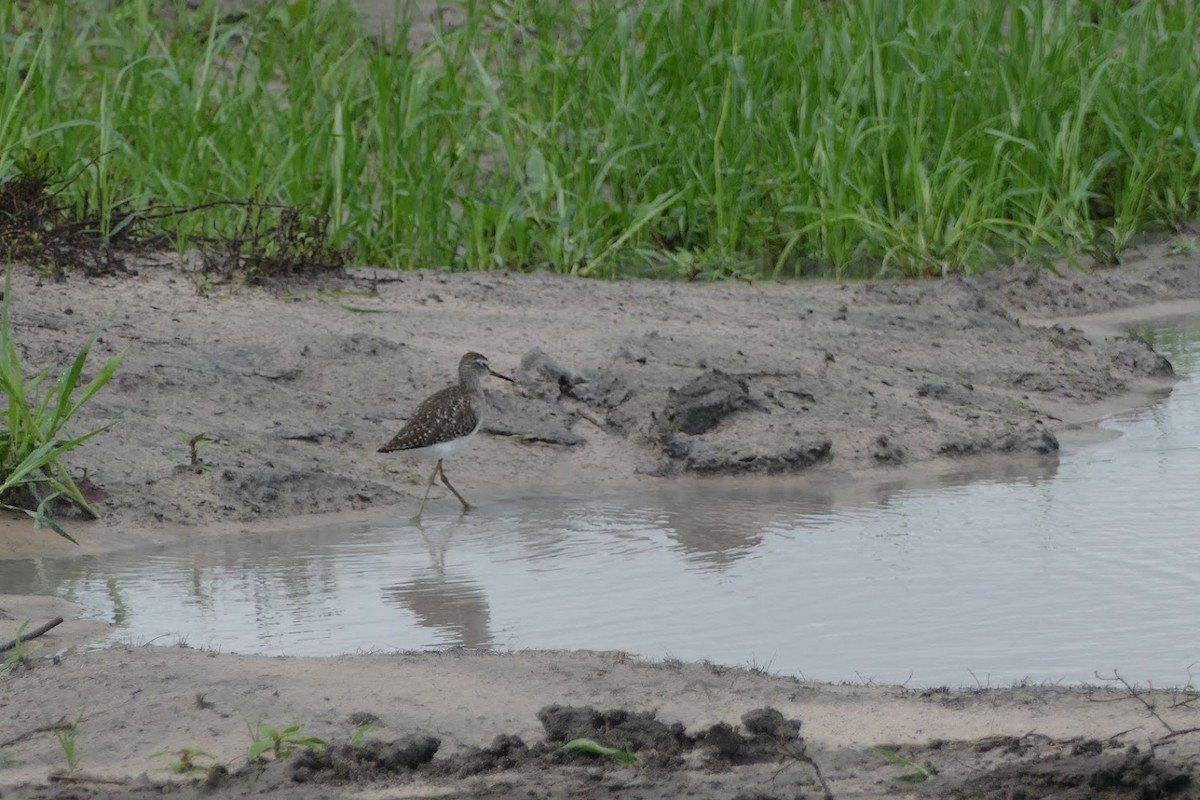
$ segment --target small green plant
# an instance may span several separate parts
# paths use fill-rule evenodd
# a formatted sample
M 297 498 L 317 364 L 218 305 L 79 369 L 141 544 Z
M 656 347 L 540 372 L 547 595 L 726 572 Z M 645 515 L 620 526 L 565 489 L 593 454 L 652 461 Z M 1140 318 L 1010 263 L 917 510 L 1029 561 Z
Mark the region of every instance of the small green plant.
M 1187 237 L 1179 237 L 1172 242 L 1167 251 L 1168 255 L 1181 255 L 1195 252 L 1199 247 L 1196 239 Z
M 375 728 L 376 724 L 372 722 L 368 722 L 358 726 L 350 739 L 350 745 L 355 748 L 359 748 L 363 746 L 366 740 L 366 734 Z
M 197 783 L 197 788 L 202 790 L 211 789 L 217 787 L 226 775 L 228 775 L 228 771 L 224 765 L 219 763 L 213 763 L 204 770 L 204 775 Z
M 206 692 L 197 692 L 194 697 L 195 707 L 201 710 L 210 710 L 215 708 L 215 704 L 208 700 Z
M 62 750 L 65 760 L 68 774 L 75 774 L 80 760 L 80 751 L 77 740 L 78 728 L 83 719 L 83 714 L 74 722 L 55 728 L 54 734 Z
M 577 738 L 566 743 L 553 752 L 557 754 L 582 755 L 610 758 L 621 763 L 630 764 L 639 763 L 640 759 L 638 755 L 630 751 L 613 748 L 602 745 L 592 739 L 584 738 Z
M 0 666 L 0 674 L 16 671 L 20 668 L 28 664 L 28 659 L 18 646 L 8 655 Z
M 188 747 L 183 747 L 175 751 L 166 750 L 155 753 L 152 757 L 157 757 L 165 755 L 172 755 L 177 759 L 168 766 L 172 771 L 179 774 L 189 775 L 198 772 L 207 773 L 215 762 L 215 758 L 210 754 L 200 749 Z M 208 763 L 198 763 L 198 759 L 205 759 Z
M 912 771 L 896 777 L 896 780 L 912 783 L 922 782 L 931 777 L 933 773 L 925 767 L 891 750 L 881 747 L 873 747 L 872 751 L 891 762 L 906 768 L 910 768 Z
M 24 634 L 30 623 L 27 619 L 19 628 L 16 636 L 12 642 L 12 651 L 5 659 L 2 665 L 0 665 L 0 673 L 6 673 L 14 670 L 18 667 L 27 665 L 28 661 L 23 649 L 22 644 Z
M 182 433 L 176 433 L 176 438 L 188 447 L 187 462 L 176 467 L 177 472 L 185 470 L 200 472 L 210 467 L 201 460 L 200 453 L 212 440 L 208 437 L 206 432 L 192 434 Z
M 82 347 L 71 366 L 51 383 L 49 369 L 26 380 L 10 328 L 11 268 L 5 278 L 3 300 L 0 304 L 0 392 L 6 403 L 0 431 L 0 507 L 23 511 L 34 519 L 36 527 L 45 527 L 72 541 L 64 529 L 48 516 L 48 505 L 57 498 L 64 498 L 92 519 L 98 517 L 61 460 L 64 454 L 111 427 L 112 422 L 75 438 L 62 437 L 63 429 L 76 414 L 111 378 L 124 359 L 125 350 L 108 360 L 90 381 L 81 387 L 82 375 L 89 354 L 101 331 L 97 329 Z
M 302 747 L 319 752 L 325 749 L 325 743 L 320 739 L 302 734 L 297 724 L 280 728 L 261 725 L 252 734 L 253 741 L 248 751 L 247 760 L 251 763 L 260 763 L 265 760 L 266 753 L 270 752 L 276 759 L 288 755 L 297 747 Z

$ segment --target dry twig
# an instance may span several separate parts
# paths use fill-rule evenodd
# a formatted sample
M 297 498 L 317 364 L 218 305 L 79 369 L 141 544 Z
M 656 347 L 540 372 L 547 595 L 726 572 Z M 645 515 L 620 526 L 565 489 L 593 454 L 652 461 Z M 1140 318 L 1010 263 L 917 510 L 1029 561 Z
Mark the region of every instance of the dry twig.
M 64 621 L 62 617 L 57 617 L 52 620 L 26 634 L 20 635 L 12 640 L 0 644 L 0 653 L 16 648 L 19 644 L 39 637 L 60 624 Z
M 1115 682 L 1121 684 L 1129 697 L 1135 699 L 1143 705 L 1147 710 L 1168 732 L 1165 736 L 1160 737 L 1154 744 L 1163 743 L 1177 737 L 1193 733 L 1200 732 L 1200 725 L 1182 729 L 1177 729 L 1167 722 L 1159 712 L 1153 699 L 1153 686 L 1147 688 L 1151 696 L 1148 700 L 1145 692 L 1140 690 L 1121 676 L 1114 669 L 1112 677 L 1104 677 L 1094 672 L 1096 678 L 1102 681 L 1111 683 Z M 1177 703 L 1172 706 L 1186 705 L 1186 703 Z

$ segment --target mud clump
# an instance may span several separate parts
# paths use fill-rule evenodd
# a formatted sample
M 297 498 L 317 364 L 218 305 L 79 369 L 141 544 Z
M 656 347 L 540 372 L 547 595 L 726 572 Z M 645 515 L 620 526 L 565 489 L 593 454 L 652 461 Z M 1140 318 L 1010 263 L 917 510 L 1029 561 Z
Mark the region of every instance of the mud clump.
M 905 461 L 906 455 L 904 447 L 891 439 L 885 434 L 879 434 L 870 445 L 870 454 L 877 463 L 889 465 L 899 465 Z
M 682 722 L 664 723 L 652 712 L 623 709 L 598 710 L 589 706 L 547 705 L 536 714 L 545 732 L 545 740 L 529 746 L 517 735 L 499 734 L 488 747 L 470 749 L 441 758 L 435 758 L 442 742 L 435 736 L 411 733 L 391 741 L 371 740 L 360 743 L 336 743 L 321 751 L 305 750 L 288 759 L 248 766 L 223 778 L 220 785 L 237 793 L 243 785 L 285 792 L 307 784 L 317 789 L 330 785 L 392 784 L 411 781 L 478 779 L 481 786 L 505 787 L 554 781 L 601 783 L 615 792 L 631 782 L 659 797 L 689 783 L 686 774 L 696 766 L 684 756 L 697 750 L 701 761 L 726 774 L 734 767 L 767 763 L 787 756 L 818 768 L 804 753 L 804 743 L 799 733 L 801 723 L 770 707 L 755 709 L 742 715 L 740 728 L 721 721 L 695 736 L 687 734 Z M 632 772 L 627 761 L 562 751 L 564 743 L 585 738 L 601 745 L 637 755 L 637 768 Z M 572 789 L 563 796 L 579 796 Z
M 679 388 L 669 390 L 667 400 L 659 421 L 660 435 L 666 437 L 676 432 L 692 435 L 704 434 L 715 428 L 727 417 L 740 410 L 755 405 L 750 397 L 746 380 L 715 369 L 703 374 Z
M 1052 432 L 1037 424 L 1030 424 L 1019 428 L 994 431 L 982 430 L 971 434 L 963 435 L 945 440 L 937 450 L 939 455 L 956 456 L 974 455 L 986 453 L 1004 453 L 1009 454 L 1032 453 L 1042 455 L 1049 455 L 1059 452 L 1059 442 Z
M 545 400 L 553 402 L 562 397 L 575 397 L 575 387 L 587 382 L 583 376 L 574 370 L 563 366 L 540 348 L 534 347 L 522 356 L 516 377 L 519 385 L 528 392 Z
M 956 406 L 967 406 L 975 402 L 974 387 L 968 383 L 927 382 L 919 385 L 916 391 L 917 397 L 933 399 Z
M 769 707 L 749 711 L 741 717 L 746 730 L 757 736 L 765 737 L 774 741 L 784 741 L 798 739 L 801 725 L 799 720 L 785 718 L 781 712 Z
M 660 445 L 664 460 L 644 469 L 648 474 L 667 475 L 683 471 L 698 473 L 773 473 L 797 471 L 827 460 L 833 451 L 830 437 L 798 430 L 792 422 L 793 415 L 780 415 L 778 424 L 768 420 L 764 431 L 757 432 L 750 426 L 736 424 L 732 418 L 740 411 L 754 409 L 772 415 L 752 394 L 746 378 L 711 369 L 678 388 L 670 388 L 661 411 L 654 413 L 650 429 L 652 438 Z M 792 394 L 812 399 L 810 394 L 793 389 Z
M 732 763 L 748 763 L 757 761 L 776 760 L 785 755 L 800 758 L 805 754 L 805 743 L 800 735 L 801 721 L 794 719 L 789 719 L 776 709 L 769 707 L 764 707 L 742 714 L 742 731 L 724 722 L 716 723 L 696 736 L 698 742 L 710 748 L 714 757 Z
M 520 737 L 509 734 L 501 734 L 495 737 L 490 746 L 471 751 L 458 758 L 432 764 L 430 771 L 458 778 L 462 778 L 480 774 L 491 773 L 514 770 L 539 757 L 538 752 L 530 748 Z
M 636 712 L 622 709 L 599 711 L 589 706 L 581 707 L 551 705 L 539 710 L 538 715 L 546 734 L 546 744 L 555 747 L 574 739 L 587 738 L 606 746 L 637 753 L 647 762 L 667 767 L 680 765 L 680 755 L 699 747 L 707 748 L 711 756 L 732 763 L 748 763 L 779 758 L 783 753 L 800 754 L 804 753 L 804 741 L 800 735 L 801 721 L 787 718 L 775 708 L 765 707 L 752 710 L 742 716 L 740 729 L 726 722 L 718 722 L 694 736 L 688 735 L 680 722 L 668 724 L 658 720 L 653 712 Z
M 1153 350 L 1151 346 L 1142 339 L 1132 336 L 1110 338 L 1106 343 L 1106 348 L 1114 364 L 1118 367 L 1134 374 L 1155 377 L 1168 377 L 1176 374 L 1170 361 Z
M 1056 800 L 1163 800 L 1188 796 L 1194 784 L 1190 775 L 1177 766 L 1162 763 L 1149 754 L 1139 754 L 1134 748 L 1123 754 L 1097 754 L 1087 749 L 1077 754 L 1007 767 L 987 773 L 965 783 L 955 792 L 955 797 L 995 800 L 1014 798 L 1052 798 Z
M 359 746 L 345 743 L 333 745 L 322 751 L 306 750 L 295 759 L 291 780 L 298 783 L 313 781 L 350 781 L 368 779 L 374 775 L 415 770 L 432 761 L 441 744 L 438 738 L 426 735 L 409 735 L 393 741 L 370 740 Z
M 827 435 L 790 430 L 768 432 L 768 437 L 749 437 L 733 432 L 699 436 L 678 435 L 663 444 L 663 452 L 670 460 L 646 470 L 649 474 L 670 475 L 681 470 L 696 473 L 778 473 L 798 471 L 828 460 L 832 454 L 832 442 Z
M 591 739 L 603 745 L 639 754 L 645 762 L 663 767 L 678 766 L 680 756 L 684 750 L 694 748 L 695 740 L 686 734 L 684 726 L 677 722 L 669 725 L 657 719 L 653 712 L 638 712 L 621 709 L 600 712 L 590 707 L 551 705 L 543 708 L 536 714 L 545 731 L 547 743 L 557 746 L 578 738 Z

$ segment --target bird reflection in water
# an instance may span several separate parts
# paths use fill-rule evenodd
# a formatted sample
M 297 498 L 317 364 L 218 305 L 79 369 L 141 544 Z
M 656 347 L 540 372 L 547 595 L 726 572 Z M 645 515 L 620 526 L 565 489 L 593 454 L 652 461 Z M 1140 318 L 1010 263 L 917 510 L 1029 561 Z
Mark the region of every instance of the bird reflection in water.
M 445 550 L 453 536 L 455 525 L 429 531 L 421 525 L 415 525 L 429 548 L 431 563 L 429 567 L 414 573 L 408 579 L 382 589 L 384 601 L 413 615 L 419 624 L 432 632 L 436 639 L 429 645 L 440 647 L 457 646 L 479 649 L 489 648 L 493 644 L 490 629 L 490 610 L 485 592 L 480 584 L 466 575 L 458 575 L 445 567 Z

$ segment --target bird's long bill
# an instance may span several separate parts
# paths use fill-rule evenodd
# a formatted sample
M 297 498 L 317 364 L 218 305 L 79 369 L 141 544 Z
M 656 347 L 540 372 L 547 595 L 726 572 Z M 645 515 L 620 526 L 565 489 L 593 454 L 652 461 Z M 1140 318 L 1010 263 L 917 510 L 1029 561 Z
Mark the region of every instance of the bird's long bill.
M 495 371 L 489 368 L 489 372 L 492 376 L 511 382 L 516 383 L 514 379 L 508 376 Z

